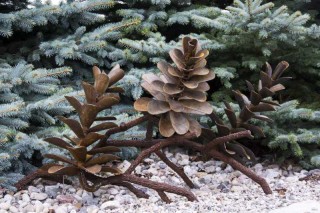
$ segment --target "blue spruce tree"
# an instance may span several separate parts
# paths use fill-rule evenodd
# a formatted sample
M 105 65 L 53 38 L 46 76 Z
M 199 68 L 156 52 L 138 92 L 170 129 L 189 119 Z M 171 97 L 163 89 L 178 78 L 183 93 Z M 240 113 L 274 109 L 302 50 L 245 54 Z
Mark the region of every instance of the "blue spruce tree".
M 71 92 L 81 98 L 83 94 L 79 87 L 82 80 L 92 81 L 91 70 L 92 64 L 108 71 L 117 63 L 126 71 L 126 75 L 119 84 L 125 89 L 122 105 L 106 113 L 116 115 L 119 123 L 128 121 L 138 116 L 131 104 L 142 95 L 143 91 L 140 86 L 141 76 L 147 72 L 158 72 L 156 62 L 169 57 L 167 53 L 183 36 L 188 35 L 199 39 L 203 47 L 211 51 L 207 66 L 215 72 L 217 77 L 211 84 L 210 95 L 218 113 L 222 108 L 221 101 L 233 102 L 228 97 L 232 88 L 242 89 L 246 86 L 244 79 L 254 81 L 266 60 L 273 65 L 284 59 L 290 63 L 290 75 L 295 77 L 288 86 L 289 90 L 275 98 L 281 104 L 279 112 L 269 114 L 275 119 L 274 128 L 264 125 L 268 137 L 260 143 L 264 149 L 272 148 L 280 160 L 295 157 L 306 169 L 320 166 L 319 116 L 320 106 L 319 100 L 320 82 L 320 57 L 319 44 L 320 36 L 319 15 L 313 9 L 319 7 L 316 1 L 309 2 L 298 0 L 288 2 L 281 0 L 270 1 L 254 0 L 216 1 L 167 0 L 163 1 L 149 0 L 126 0 L 122 1 L 106 0 L 76 1 L 70 0 L 60 5 L 42 4 L 40 0 L 27 7 L 22 4 L 18 8 L 2 9 L 0 15 L 0 134 L 1 151 L 0 180 L 1 186 L 8 187 L 34 166 L 35 149 L 44 152 L 62 152 L 56 148 L 44 147 L 42 138 L 52 135 L 69 134 L 54 116 L 73 112 L 65 104 L 63 96 Z M 143 137 L 143 127 L 138 127 L 116 137 L 135 138 Z M 127 153 L 124 149 L 123 156 L 134 156 L 135 149 Z M 52 128 L 47 128 L 53 124 L 57 125 Z

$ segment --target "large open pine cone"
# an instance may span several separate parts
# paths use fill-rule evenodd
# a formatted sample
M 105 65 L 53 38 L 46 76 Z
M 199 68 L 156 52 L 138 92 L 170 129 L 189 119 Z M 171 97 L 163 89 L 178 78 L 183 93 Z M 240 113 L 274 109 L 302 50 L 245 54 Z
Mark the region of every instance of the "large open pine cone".
M 197 114 L 201 115 L 210 114 L 214 108 L 210 104 L 206 102 L 207 97 L 206 93 L 209 89 L 208 81 L 214 79 L 215 74 L 204 66 L 208 63 L 205 58 L 208 56 L 208 50 L 201 50 L 197 40 L 189 37 L 184 37 L 182 41 L 183 46 L 182 50 L 178 49 L 174 49 L 169 52 L 171 58 L 177 67 L 172 66 L 168 63 L 164 61 L 159 62 L 157 66 L 162 73 L 159 77 L 151 72 L 142 76 L 143 80 L 141 86 L 151 94 L 153 98 L 144 97 L 137 100 L 134 104 L 135 109 L 139 111 L 145 111 L 153 115 L 160 115 L 159 128 L 161 134 L 165 137 L 170 137 L 175 133 L 182 135 L 188 132 L 195 133 L 198 137 L 201 133 L 201 128 L 199 123 L 194 119 L 189 116 L 189 114 Z

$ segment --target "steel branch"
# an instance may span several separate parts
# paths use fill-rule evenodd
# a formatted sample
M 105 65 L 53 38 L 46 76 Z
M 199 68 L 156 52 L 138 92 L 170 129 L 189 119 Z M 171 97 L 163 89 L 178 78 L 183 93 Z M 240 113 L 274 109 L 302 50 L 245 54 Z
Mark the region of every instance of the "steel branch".
M 52 174 L 48 174 L 48 173 L 43 171 L 39 169 L 27 175 L 16 183 L 14 185 L 17 190 L 22 190 L 26 185 L 30 183 L 34 180 L 38 178 L 43 178 L 57 182 L 70 184 L 72 183 L 68 180 L 64 180 L 63 177 L 63 175 Z
M 114 184 L 116 185 L 120 182 L 128 182 L 143 186 L 148 188 L 153 189 L 158 192 L 160 191 L 165 192 L 173 193 L 179 195 L 184 196 L 190 201 L 196 201 L 197 199 L 194 194 L 190 191 L 186 189 L 179 187 L 170 185 L 165 183 L 161 183 L 142 178 L 140 178 L 134 175 L 130 174 L 122 174 L 120 175 L 112 176 L 104 179 L 101 183 L 104 185 L 110 184 Z M 161 197 L 162 199 L 165 197 Z
M 196 142 L 191 142 L 190 139 L 196 138 L 195 135 L 191 134 L 185 134 L 187 135 L 179 136 L 175 136 L 171 138 L 161 139 L 141 140 L 108 140 L 108 146 L 125 147 L 133 147 L 148 148 L 153 146 L 161 142 L 169 140 L 175 140 L 177 146 L 193 146 L 189 143 L 196 144 L 198 144 L 195 146 L 200 146 L 202 145 Z M 190 140 L 189 141 L 189 142 L 186 141 Z
M 171 137 L 173 138 L 168 138 L 159 142 L 154 143 L 152 146 L 142 151 L 138 156 L 131 164 L 130 166 L 125 173 L 128 174 L 132 173 L 136 167 L 137 166 L 141 163 L 143 159 L 150 155 L 150 154 L 159 150 L 165 147 L 174 145 L 181 144 L 185 145 L 186 143 L 186 139 L 182 137 Z M 189 143 L 190 145 L 190 142 Z
M 230 165 L 235 169 L 241 172 L 257 183 L 261 186 L 265 194 L 272 194 L 272 191 L 265 179 L 261 177 L 256 174 L 250 169 L 246 167 L 231 157 L 228 156 L 214 149 L 207 152 L 210 156 L 218 159 Z
M 205 145 L 205 150 L 210 150 L 214 148 L 216 146 L 223 143 L 234 140 L 246 137 L 247 138 L 252 138 L 251 132 L 249 130 L 245 130 L 245 131 L 238 132 L 230 134 L 229 135 L 216 138 Z
M 147 142 L 148 141 L 152 139 L 153 133 L 153 124 L 151 120 L 148 120 L 147 124 L 146 137 Z
M 145 115 L 143 116 L 138 118 L 127 123 L 120 124 L 120 126 L 109 129 L 105 134 L 105 137 L 99 141 L 95 147 L 93 148 L 98 148 L 103 146 L 107 141 L 109 137 L 113 134 L 125 131 L 131 128 L 148 120 L 150 117 L 149 115 Z
M 148 199 L 149 197 L 149 195 L 144 192 L 143 191 L 138 189 L 131 184 L 132 183 L 126 182 L 121 182 L 116 185 L 127 187 L 126 188 L 129 190 L 139 198 L 143 198 Z
M 183 168 L 179 167 L 169 160 L 166 156 L 162 151 L 159 150 L 155 152 L 158 157 L 166 164 L 175 172 L 180 176 L 187 185 L 191 188 L 195 188 L 195 185 L 193 183 L 184 172 Z
M 165 194 L 166 193 L 160 190 L 157 190 L 158 195 L 162 198 L 161 199 L 167 203 L 171 203 L 171 201 L 167 195 Z

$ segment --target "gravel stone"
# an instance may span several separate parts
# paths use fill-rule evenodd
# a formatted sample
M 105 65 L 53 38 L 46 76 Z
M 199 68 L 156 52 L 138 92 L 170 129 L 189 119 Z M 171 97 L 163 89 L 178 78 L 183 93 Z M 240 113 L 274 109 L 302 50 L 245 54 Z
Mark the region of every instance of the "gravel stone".
M 221 191 L 221 192 L 225 193 L 229 192 L 231 187 L 229 181 L 223 181 L 225 182 L 221 182 L 217 187 L 217 189 L 220 189 Z
M 320 169 L 313 169 L 315 170 L 310 170 L 308 173 L 308 175 L 320 175 Z
M 161 169 L 164 169 L 168 166 L 164 163 L 162 161 L 159 165 L 160 170 Z
M 38 212 L 43 212 L 44 207 L 42 203 L 40 201 L 36 201 L 35 204 L 35 211 Z
M 58 192 L 62 191 L 61 190 L 59 185 L 54 185 L 50 186 L 45 186 L 45 193 L 51 198 L 55 198 L 57 196 Z
M 202 162 L 202 165 L 205 167 L 215 166 L 215 162 L 211 160 L 210 161 Z
M 30 198 L 28 194 L 23 194 L 22 196 L 22 200 L 25 202 L 30 202 L 31 199 Z
M 119 202 L 117 201 L 107 201 L 103 203 L 100 207 L 100 209 L 104 210 L 105 209 L 115 209 L 120 207 L 121 206 Z
M 128 161 L 127 160 L 123 161 L 122 163 L 120 163 L 118 168 L 123 172 L 125 172 L 130 166 L 132 164 Z
M 30 204 L 29 204 L 23 208 L 24 212 L 34 212 L 34 206 Z
M 89 213 L 97 213 L 99 211 L 99 207 L 98 207 L 95 205 L 90 205 L 92 206 L 88 206 L 86 209 L 86 212 Z
M 189 163 L 189 159 L 181 159 L 183 160 L 177 162 L 182 166 L 190 164 Z
M 107 194 L 108 193 L 112 195 L 116 195 L 120 192 L 115 188 L 111 188 L 107 190 Z
M 30 194 L 30 198 L 34 200 L 40 200 L 40 201 L 44 200 L 49 196 L 45 193 L 41 193 L 33 192 Z
M 282 174 L 280 172 L 274 169 L 267 169 L 264 175 L 262 176 L 268 179 L 273 179 L 278 177 Z
M 58 195 L 56 198 L 57 201 L 62 204 L 67 203 L 73 203 L 75 199 L 74 196 L 70 195 Z
M 82 195 L 84 191 L 83 189 L 78 189 L 76 193 L 76 195 L 81 196 L 82 196 Z
M 93 193 L 89 192 L 91 193 L 89 193 L 85 191 L 82 196 L 82 200 L 84 204 L 89 205 L 94 205 L 98 203 L 98 199 L 94 199 L 93 197 Z
M 204 172 L 211 173 L 215 172 L 216 169 L 215 166 L 208 166 L 207 168 L 206 166 L 204 170 L 206 171 Z
M 0 203 L 0 209 L 4 210 L 8 210 L 10 207 L 10 203 L 8 202 L 4 202 L 6 203 Z
M 211 177 L 210 175 L 205 175 L 207 176 L 204 176 L 200 178 L 199 177 L 199 182 L 203 184 L 207 184 L 211 183 L 212 178 Z
M 59 206 L 59 207 L 55 209 L 55 213 L 68 213 L 68 208 L 65 206 Z
M 154 163 L 154 160 L 150 158 L 145 158 L 144 161 L 144 163 L 149 164 L 149 165 Z
M 220 172 L 222 170 L 221 167 L 216 167 L 215 170 L 216 172 Z
M 157 169 L 153 167 L 152 167 L 148 169 L 148 173 L 153 175 L 157 175 L 158 173 L 158 169 Z
M 171 180 L 173 184 L 180 184 L 181 183 L 180 179 L 175 176 L 171 176 L 173 177 L 170 177 L 170 181 Z
M 4 196 L 3 201 L 8 202 L 12 202 L 13 199 L 14 201 L 14 197 L 12 195 L 8 194 Z
M 258 171 L 262 171 L 263 169 L 263 168 L 262 164 L 258 163 L 256 164 L 252 167 L 253 170 L 257 172 Z
M 187 166 L 184 166 L 184 172 L 185 172 L 187 176 L 191 177 L 195 176 L 195 175 L 197 172 L 197 168 L 195 167 L 190 167 L 189 165 L 185 165 Z
M 40 189 L 36 188 L 38 187 L 33 186 L 29 186 L 28 189 L 29 194 L 30 193 L 35 192 L 41 192 Z
M 228 166 L 224 169 L 224 172 L 229 173 L 233 172 L 234 170 L 230 165 L 226 165 Z
M 306 201 L 305 201 L 293 204 L 286 207 L 278 208 L 280 209 L 270 211 L 269 213 L 287 213 L 285 212 L 292 213 L 299 213 L 306 212 L 315 213 L 319 213 L 320 211 L 320 201 L 308 200 Z
M 72 187 L 67 190 L 71 193 L 75 193 L 77 190 L 74 188 Z
M 142 168 L 139 164 L 135 169 L 135 173 L 137 174 L 141 174 L 142 172 Z
M 106 193 L 106 190 L 105 190 L 101 188 L 97 190 L 98 191 L 93 192 L 93 194 L 95 197 L 99 197 Z
M 172 162 L 178 165 L 185 164 L 182 168 L 197 188 L 190 190 L 198 197 L 198 202 L 190 202 L 185 198 L 171 193 L 167 193 L 172 202 L 168 204 L 162 201 L 156 191 L 144 187 L 136 186 L 144 192 L 150 195 L 150 199 L 138 199 L 134 194 L 124 187 L 116 186 L 105 186 L 93 193 L 82 190 L 76 183 L 72 186 L 58 184 L 51 186 L 43 186 L 40 181 L 35 182 L 35 186 L 31 186 L 12 195 L 0 189 L 0 213 L 9 212 L 41 212 L 45 213 L 52 209 L 57 213 L 72 213 L 76 212 L 85 213 L 103 213 L 108 212 L 115 213 L 154 212 L 178 212 L 182 213 L 209 212 L 223 212 L 234 213 L 238 212 L 261 213 L 280 213 L 284 212 L 293 213 L 301 207 L 299 212 L 308 212 L 313 213 L 320 212 L 319 208 L 312 205 L 319 205 L 320 180 L 304 181 L 299 181 L 299 178 L 312 174 L 320 174 L 320 170 L 305 171 L 295 165 L 280 169 L 278 165 L 263 165 L 259 163 L 251 167 L 255 172 L 266 179 L 273 191 L 272 195 L 265 195 L 260 186 L 238 171 L 234 171 L 232 167 L 222 162 L 211 160 L 207 162 L 197 161 L 191 162 L 188 155 L 184 154 L 180 149 L 175 149 L 174 155 L 165 148 L 165 153 Z M 187 187 L 180 177 L 154 155 L 152 155 L 136 168 L 136 174 L 144 175 L 150 180 L 167 183 L 176 186 Z M 125 161 L 120 165 L 124 169 L 131 165 L 129 161 Z M 289 208 L 293 204 L 292 210 L 288 211 L 284 207 Z M 312 208 L 302 208 L 303 206 Z
M 13 213 L 18 213 L 19 212 L 18 208 L 17 208 L 14 206 L 10 206 L 9 211 Z

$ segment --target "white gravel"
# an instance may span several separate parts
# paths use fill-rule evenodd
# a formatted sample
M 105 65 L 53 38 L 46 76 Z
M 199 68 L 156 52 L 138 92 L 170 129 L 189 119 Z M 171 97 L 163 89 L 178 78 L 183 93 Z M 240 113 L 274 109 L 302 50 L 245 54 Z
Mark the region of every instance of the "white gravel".
M 150 199 L 138 199 L 124 187 L 112 186 L 106 186 L 93 193 L 86 192 L 75 185 L 71 186 L 60 184 L 49 186 L 43 186 L 40 181 L 34 186 L 29 186 L 28 190 L 24 190 L 14 193 L 8 193 L 0 189 L 0 213 L 9 212 L 39 212 L 43 213 L 48 212 L 52 209 L 57 213 L 74 213 L 78 212 L 85 213 L 124 212 L 128 213 L 133 212 L 154 212 L 169 213 L 173 212 L 177 213 L 181 212 L 185 213 L 198 212 L 269 212 L 294 203 L 298 206 L 300 201 L 313 202 L 312 208 L 309 212 L 313 213 L 320 212 L 320 181 L 299 181 L 298 179 L 311 173 L 291 165 L 285 169 L 281 169 L 276 165 L 263 166 L 257 163 L 253 168 L 258 174 L 266 178 L 274 193 L 271 195 L 265 195 L 260 187 L 244 175 L 219 161 L 210 161 L 203 163 L 202 161 L 192 162 L 188 155 L 179 153 L 173 154 L 167 153 L 168 157 L 177 164 L 183 166 L 186 173 L 199 188 L 191 190 L 198 197 L 198 202 L 189 202 L 183 197 L 172 194 L 167 195 L 174 201 L 169 204 L 163 203 L 155 191 L 148 189 L 143 189 L 150 195 Z M 136 174 L 140 176 L 147 177 L 155 181 L 164 182 L 176 185 L 185 186 L 179 177 L 169 168 L 165 164 L 152 155 L 151 158 L 145 159 L 144 163 L 137 167 Z M 126 161 L 120 166 L 124 169 L 127 168 L 130 163 Z M 286 212 L 284 208 L 277 212 Z

